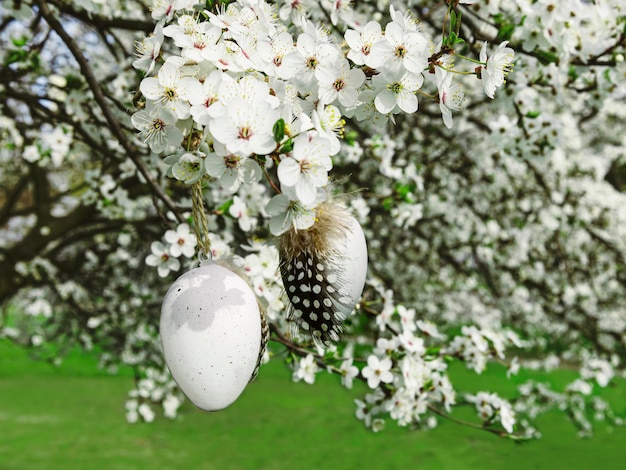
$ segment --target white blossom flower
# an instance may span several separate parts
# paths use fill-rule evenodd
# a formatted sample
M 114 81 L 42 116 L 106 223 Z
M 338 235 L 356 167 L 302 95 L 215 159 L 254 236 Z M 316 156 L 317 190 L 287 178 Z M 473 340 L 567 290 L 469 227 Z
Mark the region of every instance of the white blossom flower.
M 127 422 L 131 424 L 133 423 L 137 423 L 139 419 L 139 415 L 137 411 L 138 405 L 139 407 L 137 400 L 133 399 L 127 401 L 125 405 L 126 410 L 126 418 Z
M 209 124 L 209 128 L 215 139 L 225 145 L 229 152 L 245 157 L 253 154 L 265 155 L 270 153 L 277 148 L 273 135 L 273 126 L 280 117 L 277 110 L 269 109 L 266 103 L 260 100 L 247 100 L 240 98 L 234 98 L 228 104 L 227 113 L 218 119 L 213 119 Z
M 179 409 L 183 402 L 179 397 L 171 393 L 166 395 L 165 399 L 162 402 L 162 406 L 164 411 L 164 415 L 166 418 L 173 419 L 176 417 L 178 409 Z
M 195 234 L 191 233 L 189 225 L 185 223 L 181 223 L 175 230 L 169 230 L 165 232 L 164 237 L 165 241 L 170 244 L 169 249 L 169 254 L 177 259 L 181 254 L 188 258 L 192 258 L 195 253 L 195 249 L 197 242 Z
M 220 187 L 232 194 L 238 191 L 242 184 L 250 184 L 258 182 L 262 177 L 262 171 L 258 164 L 250 158 L 240 156 L 228 152 L 227 149 L 217 143 L 214 144 L 215 152 L 209 154 L 205 160 L 205 166 L 207 174 L 218 179 Z
M 316 213 L 314 207 L 306 207 L 296 201 L 292 200 L 285 194 L 278 194 L 271 199 L 267 205 L 266 211 L 270 218 L 270 232 L 277 237 L 293 227 L 297 230 L 304 230 L 311 227 L 315 221 Z
M 367 427 L 370 427 L 372 419 L 371 406 L 363 401 L 355 398 L 355 404 L 357 405 L 356 414 L 357 419 L 362 420 Z
M 181 81 L 185 91 L 185 95 L 189 98 L 190 107 L 189 112 L 194 121 L 202 126 L 208 126 L 211 120 L 209 114 L 209 109 L 218 99 L 218 95 L 217 91 L 222 79 L 222 70 L 215 70 L 206 77 L 202 83 L 194 77 L 186 77 Z
M 28 304 L 24 311 L 28 315 L 36 316 L 41 315 L 46 318 L 50 318 L 53 312 L 50 304 L 47 300 L 40 298 L 41 299 L 36 299 L 32 302 Z
M 416 321 L 416 326 L 426 335 L 433 338 L 438 339 L 444 339 L 444 335 L 439 332 L 437 326 L 433 323 L 429 321 L 425 321 L 420 319 Z
M 325 106 L 320 102 L 316 110 L 311 113 L 310 120 L 307 115 L 302 115 L 301 120 L 302 124 L 301 131 L 306 131 L 314 129 L 318 134 L 328 140 L 329 149 L 328 153 L 332 156 L 337 154 L 341 148 L 341 144 L 339 138 L 343 133 L 343 127 L 345 123 L 338 108 L 332 105 Z
M 144 110 L 140 110 L 131 116 L 131 121 L 134 127 L 139 131 L 139 135 L 154 153 L 160 153 L 170 146 L 179 145 L 183 139 L 183 134 L 175 125 L 177 121 L 176 116 L 162 107 L 150 106 Z
M 412 331 L 408 330 L 404 330 L 402 334 L 399 335 L 400 343 L 409 353 L 420 355 L 424 354 L 426 350 L 424 344 L 424 340 L 421 338 L 415 336 Z
M 209 22 L 203 21 L 198 21 L 197 17 L 192 15 L 181 15 L 178 19 L 176 24 L 171 24 L 163 28 L 163 34 L 173 39 L 175 45 L 181 49 L 180 56 L 190 61 L 199 63 L 204 59 L 203 55 L 206 49 L 214 48 L 222 33 L 221 29 L 217 28 Z
M 367 379 L 368 386 L 373 389 L 378 387 L 381 382 L 386 383 L 391 383 L 393 380 L 393 375 L 391 371 L 392 363 L 391 358 L 386 357 L 381 360 L 376 355 L 370 355 L 367 361 L 367 365 L 361 372 L 364 378 Z
M 249 208 L 243 199 L 238 196 L 233 196 L 233 204 L 229 208 L 229 214 L 237 220 L 238 224 L 242 231 L 247 232 L 251 231 L 256 225 L 258 219 L 251 217 L 252 214 Z
M 351 389 L 354 377 L 358 376 L 360 370 L 355 366 L 353 364 L 353 358 L 348 358 L 342 362 L 340 367 L 341 381 L 343 385 L 347 388 Z
M 423 75 L 407 72 L 402 69 L 397 70 L 386 70 L 372 77 L 372 82 L 376 89 L 377 93 L 374 102 L 376 108 L 380 113 L 385 114 L 391 113 L 396 114 L 402 111 L 409 114 L 414 113 L 418 108 L 418 101 L 415 92 L 423 85 Z
M 350 48 L 350 50 L 347 55 L 348 59 L 358 65 L 364 65 L 371 52 L 372 45 L 379 41 L 384 40 L 381 27 L 379 23 L 375 21 L 369 21 L 360 32 L 350 29 L 347 30 L 344 35 L 346 42 Z
M 517 356 L 511 360 L 511 361 L 508 367 L 507 368 L 507 378 L 509 378 L 513 375 L 517 375 L 520 369 L 520 366 L 519 361 Z
M 350 22 L 354 12 L 353 8 L 351 4 L 351 0 L 331 0 L 330 10 L 330 14 L 331 24 L 336 26 L 338 24 L 340 17 L 345 22 Z
M 157 268 L 158 274 L 161 277 L 166 277 L 170 271 L 178 271 L 180 268 L 180 262 L 170 254 L 168 249 L 160 242 L 156 241 L 151 244 L 151 254 L 147 256 L 145 261 L 147 265 L 152 266 Z
M 257 51 L 264 64 L 263 71 L 269 76 L 276 76 L 282 79 L 287 80 L 293 77 L 297 71 L 298 65 L 298 55 L 293 53 L 297 51 L 291 34 L 285 31 L 274 37 L 269 41 L 262 41 L 257 44 Z
M 491 56 L 487 58 L 487 42 L 485 41 L 481 49 L 479 57 L 480 61 L 487 65 L 481 68 L 481 79 L 485 93 L 489 97 L 493 99 L 496 88 L 500 87 L 504 84 L 506 76 L 512 68 L 512 63 L 514 59 L 514 52 L 511 48 L 507 47 L 508 41 L 502 42 Z
M 415 317 L 416 313 L 415 309 L 408 309 L 403 305 L 397 305 L 397 312 L 400 317 L 402 329 L 404 331 L 409 331 L 413 332 L 418 328 L 415 321 Z
M 513 433 L 513 427 L 516 421 L 514 412 L 510 404 L 494 393 L 479 392 L 475 395 L 469 395 L 466 397 L 468 401 L 474 403 L 481 419 L 486 421 L 492 419 L 496 413 L 499 415 L 501 424 L 508 433 Z
M 312 353 L 307 355 L 307 356 L 299 360 L 297 369 L 293 372 L 293 380 L 296 381 L 304 380 L 307 384 L 313 384 L 315 381 L 315 375 L 319 368 Z
M 278 166 L 277 173 L 281 186 L 294 188 L 296 196 L 301 203 L 306 206 L 314 202 L 317 196 L 317 189 L 326 185 L 328 181 L 328 172 L 332 167 L 332 161 L 329 155 L 329 141 L 320 135 L 312 136 L 305 133 L 294 139 L 294 145 L 292 155 L 283 159 Z
M 154 69 L 157 60 L 160 54 L 164 38 L 163 32 L 161 27 L 157 26 L 152 34 L 137 42 L 135 44 L 136 53 L 137 57 L 132 64 L 134 68 L 144 71 L 146 75 L 150 75 Z
M 298 56 L 295 52 L 289 53 L 289 60 L 296 59 L 296 70 L 294 76 L 294 81 L 299 85 L 301 93 L 312 93 L 317 86 L 316 73 L 318 69 L 330 67 L 338 60 L 339 54 L 336 48 L 329 43 L 317 40 L 314 35 L 306 34 L 302 34 L 297 38 L 296 49 Z
M 428 58 L 429 54 L 425 37 L 421 32 L 405 30 L 397 22 L 392 22 L 386 26 L 384 38 L 386 40 L 377 42 L 372 45 L 370 54 L 366 57 L 366 66 L 376 69 L 387 70 L 395 73 L 403 69 L 416 74 L 423 72 L 428 67 Z
M 41 132 L 41 146 L 43 150 L 48 150 L 50 154 L 50 159 L 55 167 L 59 167 L 68 153 L 73 140 L 73 135 L 71 131 L 67 130 L 60 126 L 57 126 L 53 128 L 51 132 Z
M 372 421 L 372 423 L 371 428 L 373 432 L 379 432 L 383 430 L 384 429 L 385 421 L 381 418 L 377 418 Z
M 197 2 L 194 0 L 153 0 L 153 3 L 151 7 L 152 17 L 155 20 L 165 22 L 171 21 L 175 13 L 181 10 L 190 8 Z
M 204 162 L 206 156 L 199 152 L 187 152 L 182 155 L 174 155 L 164 159 L 164 163 L 171 165 L 168 175 L 186 184 L 190 185 L 198 181 L 204 176 L 206 171 Z
M 460 110 L 464 99 L 464 93 L 460 85 L 452 82 L 453 74 L 437 67 L 435 72 L 439 94 L 439 104 L 443 120 L 447 128 L 452 128 L 452 110 Z
M 513 433 L 513 427 L 516 422 L 515 414 L 512 407 L 509 403 L 502 400 L 500 403 L 499 413 L 500 417 L 500 421 L 505 430 L 509 433 Z
M 351 69 L 348 61 L 344 59 L 340 59 L 332 64 L 322 66 L 318 66 L 315 75 L 319 83 L 319 99 L 325 104 L 332 104 L 336 100 L 346 108 L 350 108 L 356 105 L 358 97 L 358 88 L 365 82 L 365 74 L 361 69 L 357 68 Z
M 149 423 L 153 421 L 155 417 L 155 414 L 149 404 L 144 402 L 145 403 L 141 403 L 137 409 L 138 412 L 144 420 L 145 421 Z
M 140 84 L 140 91 L 146 98 L 155 102 L 163 106 L 173 113 L 180 119 L 186 119 L 189 115 L 189 110 L 190 106 L 186 98 L 183 87 L 181 85 L 181 76 L 178 63 L 177 65 L 174 61 L 170 61 L 163 64 L 156 77 L 147 77 L 142 80 Z

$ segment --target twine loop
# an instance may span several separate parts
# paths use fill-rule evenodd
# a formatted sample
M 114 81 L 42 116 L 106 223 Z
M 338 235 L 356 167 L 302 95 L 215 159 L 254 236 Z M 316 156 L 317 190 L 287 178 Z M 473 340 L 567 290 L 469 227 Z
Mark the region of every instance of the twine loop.
M 194 224 L 194 228 L 197 241 L 198 253 L 198 260 L 202 263 L 212 259 L 212 254 L 210 246 L 210 242 L 208 226 L 208 221 L 205 210 L 201 180 L 193 184 L 191 189 L 192 195 L 192 212 Z

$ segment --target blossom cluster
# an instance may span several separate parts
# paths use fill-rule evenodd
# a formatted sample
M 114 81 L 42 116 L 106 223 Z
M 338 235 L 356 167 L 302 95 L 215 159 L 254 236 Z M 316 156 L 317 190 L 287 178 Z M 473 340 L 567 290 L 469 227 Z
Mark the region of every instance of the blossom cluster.
M 380 292 L 386 294 L 386 305 L 376 319 L 386 317 L 379 323 L 384 333 L 376 341 L 366 358 L 358 358 L 354 352 L 363 348 L 351 342 L 340 352 L 335 350 L 331 360 L 326 353 L 324 360 L 337 363 L 333 371 L 341 376 L 341 382 L 347 388 L 352 388 L 354 379 L 362 379 L 370 390 L 363 399 L 356 399 L 356 416 L 375 431 L 380 430 L 384 424 L 386 414 L 401 426 L 434 426 L 437 418 L 431 407 L 435 406 L 446 412 L 450 412 L 453 406 L 458 404 L 457 395 L 449 374 L 449 358 L 457 357 L 478 373 L 484 371 L 487 362 L 495 357 L 503 357 L 505 348 L 522 345 L 516 334 L 509 330 L 498 332 L 472 327 L 464 327 L 459 335 L 448 338 L 433 322 L 415 319 L 415 310 L 394 302 L 391 293 Z M 515 413 L 510 403 L 494 394 L 482 393 L 464 398 L 469 403 L 476 403 L 478 416 L 486 424 L 497 420 L 507 432 L 512 433 L 516 422 Z M 309 354 L 294 362 L 293 381 L 302 380 L 312 385 L 315 381 L 315 375 L 322 370 L 318 365 L 319 357 Z M 372 288 L 381 290 L 380 284 L 373 283 Z
M 269 169 L 275 170 L 280 189 L 264 209 L 272 233 L 277 235 L 292 227 L 304 230 L 313 224 L 317 205 L 326 199 L 332 160 L 340 151 L 346 117 L 383 125 L 399 113 L 412 114 L 418 110 L 418 92 L 438 100 L 445 126 L 452 127 L 452 111 L 460 109 L 464 96 L 461 84 L 452 81 L 455 74 L 452 51 L 434 43 L 424 32 L 410 13 L 404 14 L 390 7 L 390 21 L 383 28 L 379 22 L 371 21 L 344 32 L 349 49 L 343 50 L 333 37 L 302 16 L 296 24 L 275 22 L 273 7 L 262 1 L 239 0 L 218 11 L 193 10 L 194 1 L 156 2 L 151 13 L 157 24 L 154 33 L 139 43 L 135 66 L 147 74 L 139 88 L 146 106 L 132 115 L 132 123 L 152 152 L 168 154 L 164 160 L 168 175 L 187 184 L 192 184 L 208 176 L 227 192 L 234 195 L 242 185 L 256 184 Z M 513 60 L 513 52 L 504 41 L 491 57 L 487 57 L 485 44 L 480 54 L 484 92 L 492 98 L 497 87 L 501 86 Z M 421 91 L 426 81 L 435 91 L 435 96 Z

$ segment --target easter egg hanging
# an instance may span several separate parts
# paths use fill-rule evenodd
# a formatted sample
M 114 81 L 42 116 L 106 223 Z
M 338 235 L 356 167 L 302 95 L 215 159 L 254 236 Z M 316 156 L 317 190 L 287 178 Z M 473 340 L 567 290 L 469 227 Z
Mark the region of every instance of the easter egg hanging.
M 247 283 L 231 270 L 212 261 L 208 261 L 180 276 L 167 291 L 161 308 L 160 333 L 165 361 L 176 383 L 190 401 L 200 408 L 207 411 L 221 410 L 234 402 L 243 391 L 257 369 L 262 346 L 262 325 L 261 316 L 255 294 Z

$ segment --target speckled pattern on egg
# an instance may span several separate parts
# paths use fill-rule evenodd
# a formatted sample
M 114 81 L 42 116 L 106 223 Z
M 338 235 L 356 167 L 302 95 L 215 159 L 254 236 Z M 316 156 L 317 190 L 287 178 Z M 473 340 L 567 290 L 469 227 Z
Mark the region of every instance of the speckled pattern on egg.
M 175 381 L 190 401 L 203 410 L 212 411 L 223 409 L 235 401 L 243 391 L 255 370 L 261 342 L 261 327 L 260 314 L 254 292 L 242 278 L 228 269 L 212 262 L 208 262 L 185 273 L 175 281 L 166 294 L 162 306 L 160 325 L 160 332 L 165 359 Z

